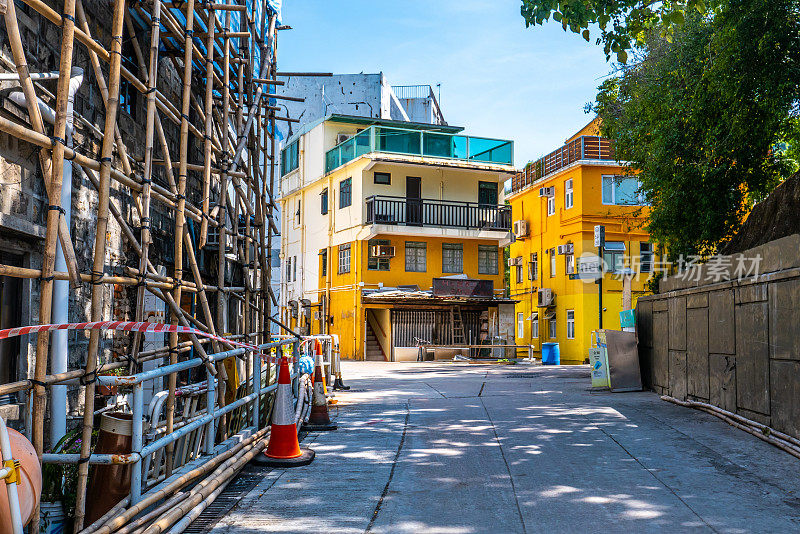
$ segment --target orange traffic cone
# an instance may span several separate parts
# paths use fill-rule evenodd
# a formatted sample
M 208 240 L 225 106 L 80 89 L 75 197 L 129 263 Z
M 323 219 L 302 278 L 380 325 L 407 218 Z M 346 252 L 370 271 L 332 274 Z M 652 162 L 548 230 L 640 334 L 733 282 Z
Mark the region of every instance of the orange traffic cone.
M 313 450 L 299 447 L 297 428 L 294 421 L 294 416 L 288 359 L 282 355 L 280 364 L 278 385 L 272 417 L 271 432 L 267 450 L 254 458 L 253 463 L 264 466 L 275 467 L 295 467 L 307 465 L 313 461 L 315 454 Z
M 315 360 L 314 382 L 313 386 L 312 405 L 308 422 L 303 425 L 303 430 L 316 431 L 329 431 L 337 429 L 337 425 L 331 422 L 328 411 L 327 404 L 327 399 L 325 394 L 322 367 L 322 355 L 321 344 L 317 341 L 317 350 Z

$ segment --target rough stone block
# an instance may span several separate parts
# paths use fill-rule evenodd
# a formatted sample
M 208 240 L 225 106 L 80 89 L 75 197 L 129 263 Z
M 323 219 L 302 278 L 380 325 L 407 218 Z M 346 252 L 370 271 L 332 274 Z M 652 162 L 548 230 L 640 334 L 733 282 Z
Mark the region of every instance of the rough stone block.
M 709 354 L 709 402 L 724 409 L 735 412 L 736 408 L 736 357 L 732 355 L 716 354 Z
M 726 354 L 736 354 L 736 344 L 734 316 L 734 293 L 732 289 L 712 291 L 709 295 L 709 315 L 708 320 L 709 326 L 709 330 L 712 334 L 709 340 L 709 351 L 713 353 Z
M 736 288 L 736 304 L 744 304 L 752 302 L 757 302 L 766 301 L 768 297 L 768 285 L 763 283 L 761 284 L 751 284 Z
M 686 302 L 687 309 L 696 308 L 701 308 L 708 307 L 708 292 L 703 292 L 701 293 L 691 294 L 686 296 L 687 301 Z
M 664 312 L 653 313 L 653 350 L 652 354 L 653 370 L 653 384 L 658 386 L 665 387 L 669 386 L 669 379 L 668 372 L 669 368 L 668 355 L 668 339 L 669 335 L 668 328 L 668 313 Z
M 769 339 L 771 350 L 770 358 L 775 359 L 800 360 L 800 280 L 796 279 L 771 284 L 769 288 Z
M 705 399 L 709 397 L 708 339 L 709 335 L 708 322 L 708 308 L 694 308 L 687 310 L 687 351 L 686 355 L 687 379 L 687 394 L 693 397 Z
M 686 352 L 680 351 L 669 351 L 669 385 L 670 395 L 681 400 L 685 400 L 687 395 L 687 369 Z
M 674 297 L 669 299 L 669 350 L 686 350 L 686 297 Z
M 736 375 L 737 389 L 737 406 L 744 409 L 769 415 L 769 383 L 768 308 L 767 303 L 752 303 L 736 307 L 736 325 L 737 371 Z
M 800 361 L 782 361 L 772 360 L 771 365 L 771 383 L 770 387 L 771 403 L 771 414 L 772 426 L 778 430 L 800 438 Z

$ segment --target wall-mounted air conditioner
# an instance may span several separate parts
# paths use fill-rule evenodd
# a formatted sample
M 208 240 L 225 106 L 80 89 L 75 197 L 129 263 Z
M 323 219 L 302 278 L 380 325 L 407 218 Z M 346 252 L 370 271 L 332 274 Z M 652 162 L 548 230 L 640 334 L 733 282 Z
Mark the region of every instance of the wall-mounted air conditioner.
M 508 258 L 507 263 L 508 267 L 521 266 L 523 265 L 523 260 L 522 256 L 516 256 L 518 257 Z
M 523 220 L 518 220 L 513 223 L 513 232 L 515 237 L 519 239 L 519 238 L 523 238 L 528 236 L 528 226 L 527 221 Z
M 538 307 L 546 307 L 552 305 L 554 301 L 554 296 L 550 288 L 542 288 L 537 291 L 538 301 Z
M 562 255 L 566 255 L 575 253 L 574 252 L 574 246 L 572 243 L 568 243 L 563 245 L 558 245 L 557 250 L 557 254 Z
M 338 133 L 337 136 L 336 145 L 340 144 L 346 141 L 351 137 L 353 137 L 349 134 L 343 133 Z
M 372 257 L 391 258 L 395 256 L 395 247 L 387 245 L 374 245 L 372 248 Z
M 555 187 L 553 186 L 548 186 L 550 187 L 545 187 L 539 188 L 539 197 L 554 197 L 555 195 Z

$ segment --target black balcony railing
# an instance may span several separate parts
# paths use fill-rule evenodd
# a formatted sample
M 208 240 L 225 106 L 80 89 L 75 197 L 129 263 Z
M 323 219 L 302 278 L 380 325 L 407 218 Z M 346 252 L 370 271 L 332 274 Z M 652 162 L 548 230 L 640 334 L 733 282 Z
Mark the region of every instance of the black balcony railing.
M 421 226 L 436 226 L 473 229 L 481 229 L 507 231 L 511 230 L 511 210 L 510 206 L 427 199 L 408 199 L 403 197 L 381 196 L 376 195 L 366 198 L 366 224 L 379 224 Z

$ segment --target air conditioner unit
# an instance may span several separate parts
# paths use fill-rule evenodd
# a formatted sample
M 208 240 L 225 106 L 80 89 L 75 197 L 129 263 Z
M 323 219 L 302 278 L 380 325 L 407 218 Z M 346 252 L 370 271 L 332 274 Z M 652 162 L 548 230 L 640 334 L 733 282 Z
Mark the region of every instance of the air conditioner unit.
M 337 136 L 336 145 L 340 144 L 346 141 L 351 137 L 353 137 L 349 134 L 339 133 Z
M 554 185 L 549 187 L 543 187 L 539 189 L 539 197 L 546 197 L 550 198 L 555 196 L 555 189 Z
M 376 257 L 385 258 L 391 258 L 395 256 L 395 247 L 386 245 L 374 245 L 372 248 L 372 256 Z
M 523 265 L 523 258 L 520 256 L 516 256 L 518 257 L 508 258 L 507 263 L 508 267 L 521 266 Z
M 553 304 L 553 294 L 551 288 L 542 288 L 537 291 L 538 297 L 538 307 L 545 307 L 549 306 Z
M 528 226 L 527 221 L 523 220 L 518 220 L 513 223 L 513 233 L 516 238 L 522 238 L 528 236 Z
M 574 252 L 574 246 L 572 243 L 568 243 L 563 245 L 558 245 L 557 250 L 557 254 L 562 255 L 566 255 L 575 253 Z

